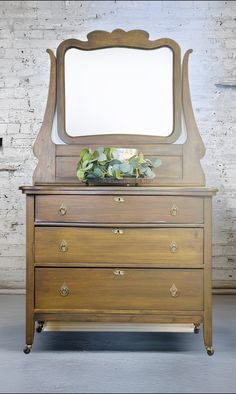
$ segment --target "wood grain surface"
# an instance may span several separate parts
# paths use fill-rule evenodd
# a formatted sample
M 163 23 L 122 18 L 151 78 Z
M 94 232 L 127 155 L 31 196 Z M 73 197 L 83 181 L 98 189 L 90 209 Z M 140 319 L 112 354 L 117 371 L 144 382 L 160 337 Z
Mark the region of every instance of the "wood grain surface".
M 169 223 L 203 223 L 203 199 L 198 197 L 144 196 L 139 195 L 135 196 L 124 196 L 122 193 L 115 196 L 104 196 L 100 195 L 72 196 L 66 195 L 54 196 L 50 195 L 36 196 L 36 221 L 55 222 L 65 222 L 108 223 L 156 223 L 160 222 Z M 63 215 L 59 212 L 62 205 L 66 208 L 66 213 Z
M 105 310 L 120 309 L 143 309 L 176 310 L 203 310 L 203 270 L 184 270 L 124 269 L 122 277 L 115 275 L 113 269 L 94 269 L 74 268 L 70 269 L 64 268 L 37 268 L 35 275 L 36 297 L 35 304 L 36 308 L 45 309 L 55 308 L 70 309 L 101 309 Z M 62 285 L 68 286 L 69 292 L 68 296 L 61 296 L 59 290 Z M 177 296 L 173 297 L 170 292 L 170 289 L 174 284 L 178 290 Z
M 35 229 L 35 263 L 48 263 L 53 262 L 57 264 L 74 263 L 94 263 L 108 264 L 131 263 L 135 264 L 156 263 L 170 263 L 175 264 L 179 263 L 184 264 L 188 267 L 192 265 L 203 265 L 203 229 L 198 229 L 164 228 L 160 229 L 156 228 L 117 228 L 88 228 L 54 227 L 39 227 Z M 67 251 L 61 251 L 60 249 L 62 244 L 67 244 Z M 116 229 L 122 232 L 115 233 Z

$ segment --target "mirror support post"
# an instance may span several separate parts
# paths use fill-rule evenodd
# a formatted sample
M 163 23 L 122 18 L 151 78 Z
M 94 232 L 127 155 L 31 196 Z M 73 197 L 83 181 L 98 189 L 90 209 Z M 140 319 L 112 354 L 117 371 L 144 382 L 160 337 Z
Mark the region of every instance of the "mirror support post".
M 46 183 L 55 182 L 55 152 L 56 148 L 54 143 L 52 141 L 51 134 L 56 105 L 56 59 L 54 54 L 52 50 L 46 49 L 50 57 L 50 78 L 48 96 L 47 101 L 46 108 L 43 121 L 39 132 L 33 147 L 34 154 L 38 160 L 38 164 L 34 171 L 33 180 L 34 184 Z
M 185 125 L 186 125 L 187 137 L 185 144 L 183 146 L 183 181 L 185 184 L 189 184 L 193 183 L 193 173 L 194 175 L 194 185 L 203 186 L 205 185 L 205 176 L 201 166 L 200 159 L 204 157 L 205 152 L 205 148 L 200 134 L 197 126 L 192 106 L 189 83 L 188 62 L 190 53 L 192 53 L 192 49 L 189 49 L 185 54 L 183 59 L 182 72 L 182 102 Z

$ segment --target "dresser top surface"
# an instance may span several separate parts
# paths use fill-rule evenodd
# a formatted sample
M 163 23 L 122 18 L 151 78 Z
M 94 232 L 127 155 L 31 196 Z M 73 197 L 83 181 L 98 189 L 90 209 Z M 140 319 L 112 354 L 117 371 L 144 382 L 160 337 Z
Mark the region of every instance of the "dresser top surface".
M 181 195 L 204 196 L 212 196 L 216 194 L 218 190 L 214 188 L 200 187 L 155 187 L 133 186 L 127 186 L 123 187 L 117 186 L 82 186 L 59 184 L 44 184 L 46 185 L 28 186 L 22 186 L 19 188 L 23 193 L 28 194 L 73 194 L 78 195 L 82 194 L 95 195 L 115 195 L 119 194 L 134 195 Z

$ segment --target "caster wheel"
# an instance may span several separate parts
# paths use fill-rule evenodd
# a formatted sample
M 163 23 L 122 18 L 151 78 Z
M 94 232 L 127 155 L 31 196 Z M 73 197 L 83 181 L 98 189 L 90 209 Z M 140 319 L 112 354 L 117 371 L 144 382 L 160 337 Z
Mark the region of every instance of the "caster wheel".
M 214 350 L 213 347 L 208 347 L 207 349 L 207 353 L 210 357 L 211 356 L 214 354 Z
M 194 332 L 195 334 L 199 334 L 200 330 L 200 326 L 195 325 L 197 326 L 194 327 Z
M 24 349 L 23 350 L 25 354 L 29 354 L 31 350 L 31 345 L 26 345 Z
M 44 322 L 38 322 L 38 325 L 36 329 L 37 332 L 40 333 L 42 332 L 44 324 Z

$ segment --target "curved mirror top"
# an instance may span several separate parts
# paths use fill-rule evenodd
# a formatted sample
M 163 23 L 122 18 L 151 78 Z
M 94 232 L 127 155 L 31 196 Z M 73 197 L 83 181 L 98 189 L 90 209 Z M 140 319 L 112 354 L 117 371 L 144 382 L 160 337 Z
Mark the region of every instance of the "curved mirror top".
M 65 86 L 65 128 L 67 135 L 72 137 L 111 134 L 131 134 L 157 136 L 168 136 L 173 132 L 174 116 L 173 105 L 174 101 L 173 74 L 173 52 L 168 46 L 152 50 L 147 50 L 124 48 L 110 48 L 88 51 L 72 48 L 68 49 L 65 54 L 65 72 L 64 76 Z

